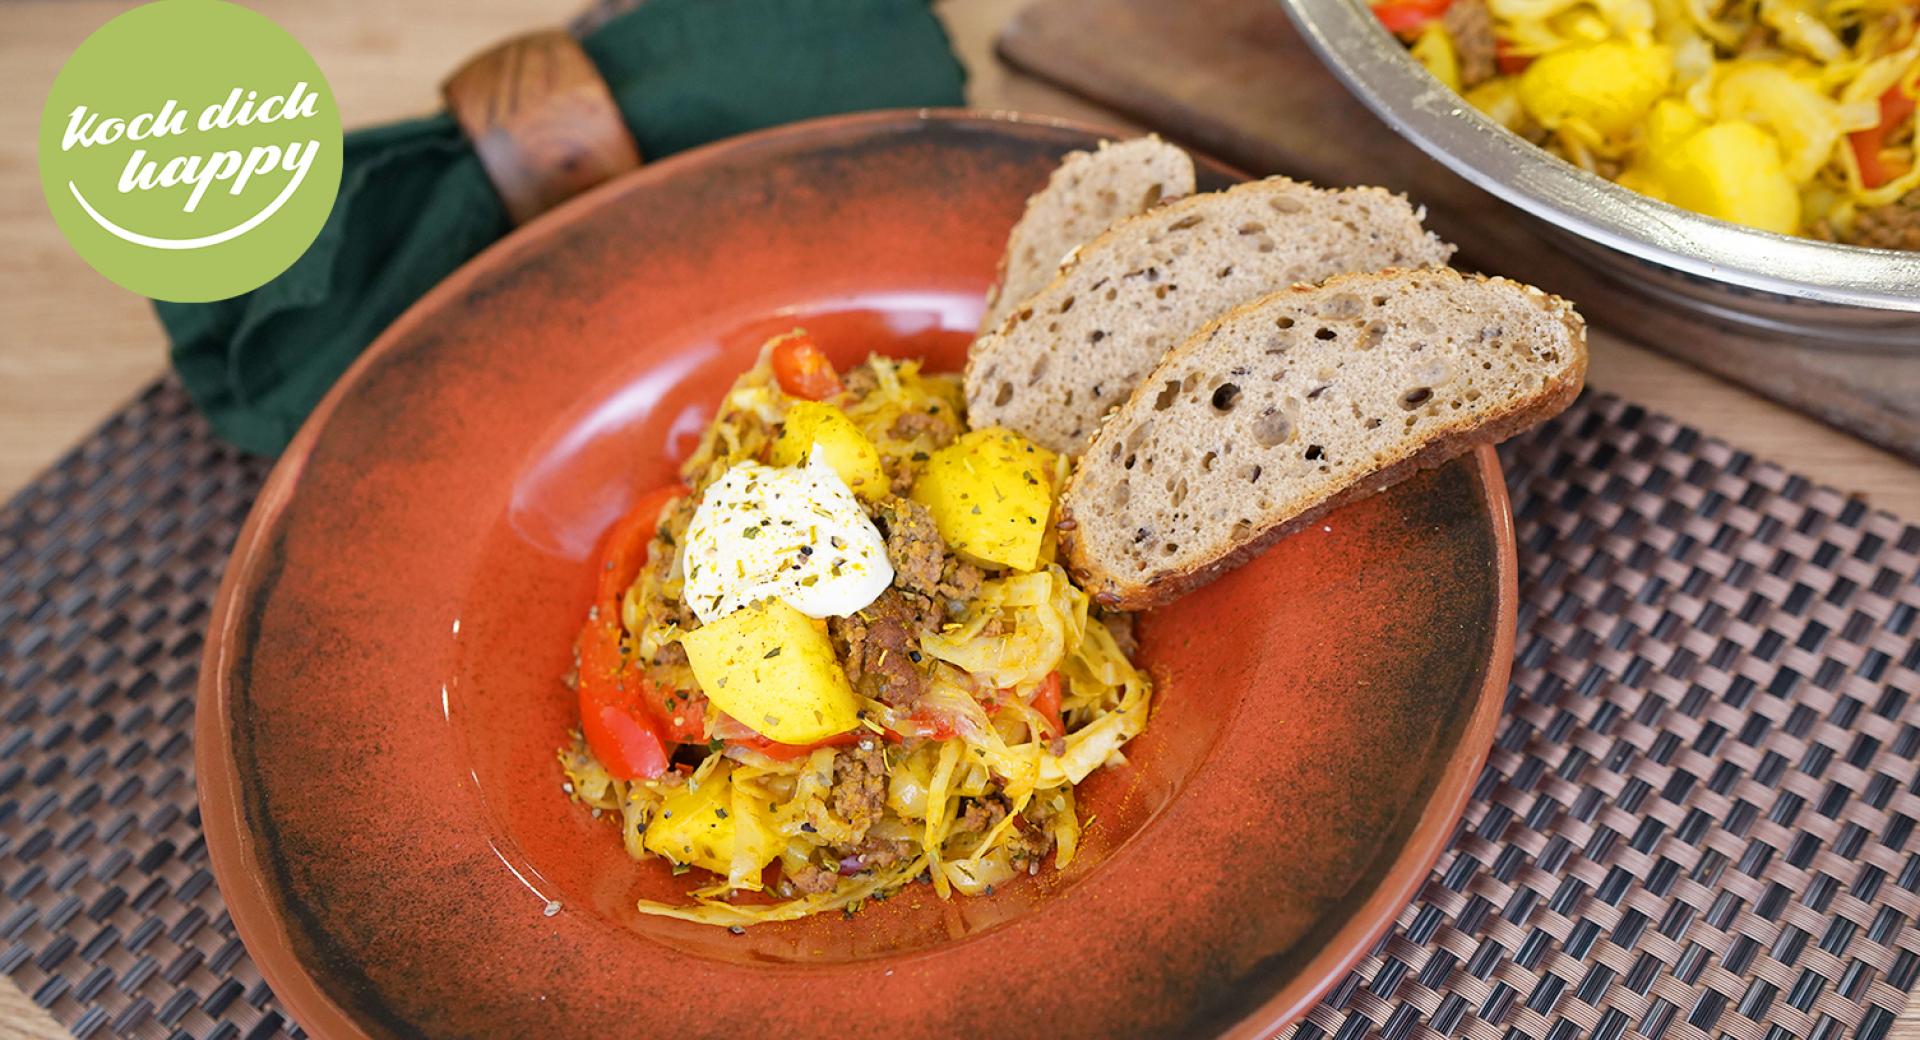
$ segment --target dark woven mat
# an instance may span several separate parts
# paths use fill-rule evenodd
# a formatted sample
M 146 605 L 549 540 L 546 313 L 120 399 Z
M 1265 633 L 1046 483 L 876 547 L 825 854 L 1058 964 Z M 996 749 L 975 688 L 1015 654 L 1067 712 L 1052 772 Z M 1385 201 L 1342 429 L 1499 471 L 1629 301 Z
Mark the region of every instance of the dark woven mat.
M 1530 1037 L 1883 1037 L 1920 973 L 1920 707 L 1920 530 L 1613 398 L 1589 395 L 1564 417 L 1505 448 L 1520 543 L 1522 612 L 1509 715 L 1461 830 L 1426 887 L 1378 950 L 1290 1035 Z M 201 636 L 223 560 L 266 469 L 215 445 L 174 384 L 159 384 L 0 512 L 0 972 L 81 1036 L 262 1038 L 295 1035 L 234 936 L 208 867 L 192 783 L 190 734 Z

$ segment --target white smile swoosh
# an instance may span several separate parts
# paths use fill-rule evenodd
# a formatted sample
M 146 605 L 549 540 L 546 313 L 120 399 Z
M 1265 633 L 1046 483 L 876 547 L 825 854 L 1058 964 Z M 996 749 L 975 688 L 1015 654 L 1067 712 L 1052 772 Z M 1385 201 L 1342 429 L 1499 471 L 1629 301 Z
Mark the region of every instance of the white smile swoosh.
M 263 210 L 238 225 L 216 233 L 189 239 L 170 239 L 145 235 L 123 228 L 100 213 L 84 197 L 72 180 L 68 185 L 73 197 L 95 223 L 112 235 L 128 242 L 159 249 L 178 250 L 191 250 L 219 244 L 244 234 L 268 219 L 290 199 L 302 181 L 308 167 L 301 166 L 276 198 Z

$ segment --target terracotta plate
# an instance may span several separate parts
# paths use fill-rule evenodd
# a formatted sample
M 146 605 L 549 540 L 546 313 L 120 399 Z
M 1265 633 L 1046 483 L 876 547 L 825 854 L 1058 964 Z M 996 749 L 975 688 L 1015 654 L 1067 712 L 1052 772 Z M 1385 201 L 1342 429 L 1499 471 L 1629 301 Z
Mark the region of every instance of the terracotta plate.
M 1262 1035 L 1299 1015 L 1364 952 L 1414 894 L 1449 835 L 1488 750 L 1511 658 L 1515 574 L 1510 522 L 1496 457 L 1485 450 L 1345 510 L 1143 623 L 1144 657 L 1159 685 L 1157 712 L 1123 767 L 1100 772 L 1083 788 L 1088 844 L 1072 868 L 947 903 L 921 885 L 858 914 L 728 931 L 638 915 L 636 897 L 675 898 L 692 879 L 625 858 L 611 825 L 565 799 L 554 755 L 575 719 L 559 679 L 592 582 L 585 561 L 598 533 L 640 493 L 668 479 L 723 391 L 766 335 L 805 322 L 844 365 L 875 349 L 958 365 L 1007 229 L 1060 155 L 1096 139 L 1083 129 L 953 113 L 879 114 L 792 126 L 648 166 L 543 218 L 485 253 L 409 311 L 341 381 L 279 464 L 240 539 L 213 618 L 199 706 L 197 765 L 211 858 L 240 934 L 296 1020 L 317 1037 L 1047 1036 Z

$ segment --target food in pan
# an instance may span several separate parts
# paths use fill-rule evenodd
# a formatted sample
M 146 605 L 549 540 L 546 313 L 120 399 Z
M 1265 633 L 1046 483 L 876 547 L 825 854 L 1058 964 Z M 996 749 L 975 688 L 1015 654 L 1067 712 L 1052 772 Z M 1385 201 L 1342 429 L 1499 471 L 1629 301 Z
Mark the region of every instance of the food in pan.
M 1372 9 L 1434 75 L 1511 129 L 1583 168 L 1684 208 L 1762 229 L 1885 248 L 1920 249 L 1920 164 L 1915 161 L 1915 96 L 1920 93 L 1920 8 L 1907 0 L 1378 0 Z
M 571 796 L 617 822 L 628 853 L 701 873 L 682 902 L 641 902 L 641 911 L 734 928 L 860 907 L 923 880 L 940 896 L 982 894 L 1021 874 L 1068 866 L 1082 841 L 1075 786 L 1100 767 L 1125 764 L 1125 745 L 1147 725 L 1154 687 L 1135 661 L 1130 609 L 1163 605 L 1323 510 L 1559 412 L 1578 392 L 1585 369 L 1584 325 L 1566 302 L 1505 280 L 1463 276 L 1443 266 L 1453 248 L 1425 230 L 1408 201 L 1377 189 L 1328 191 L 1280 178 L 1166 203 L 1162 197 L 1192 179 L 1156 140 L 1069 158 L 1015 227 L 1001 277 L 1026 279 L 1024 253 L 1061 244 L 1062 228 L 1109 211 L 1119 222 L 1077 250 L 971 346 L 966 378 L 879 356 L 839 372 L 804 331 L 775 338 L 728 392 L 676 485 L 650 493 L 606 535 L 572 676 L 581 727 L 560 757 Z M 1158 187 L 1150 206 L 1112 206 L 1115 184 Z

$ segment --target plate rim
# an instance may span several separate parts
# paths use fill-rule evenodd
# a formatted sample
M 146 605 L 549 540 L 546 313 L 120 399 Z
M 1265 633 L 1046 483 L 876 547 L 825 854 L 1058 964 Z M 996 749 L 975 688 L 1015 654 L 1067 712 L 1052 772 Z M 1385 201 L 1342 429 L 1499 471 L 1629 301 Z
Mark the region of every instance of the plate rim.
M 1121 128 L 1078 120 L 993 109 L 923 107 L 841 114 L 784 124 L 716 141 L 636 168 L 557 206 L 481 250 L 403 311 L 334 382 L 273 465 L 236 538 L 211 609 L 197 686 L 194 743 L 195 783 L 209 863 L 237 935 L 274 995 L 301 1029 L 320 1040 L 365 1040 L 371 1035 L 327 995 L 292 951 L 291 938 L 264 887 L 238 792 L 240 779 L 231 741 L 230 655 L 241 619 L 236 608 L 276 533 L 323 427 L 383 355 L 477 279 L 510 263 L 513 252 L 545 241 L 551 232 L 596 210 L 640 181 L 719 152 L 745 150 L 788 138 L 804 138 L 892 123 L 905 132 L 931 123 L 1067 131 L 1098 140 L 1136 136 Z M 1491 750 L 1512 667 L 1517 603 L 1517 554 L 1510 503 L 1498 454 L 1484 443 L 1468 454 L 1490 532 L 1497 575 L 1490 656 L 1475 706 L 1410 831 L 1374 890 L 1291 979 L 1216 1035 L 1233 1040 L 1263 1040 L 1301 1019 L 1368 954 L 1413 899 L 1449 843 Z M 1210 158 L 1209 162 L 1237 177 L 1243 172 Z
M 1416 897 L 1458 828 L 1477 782 L 1490 757 L 1511 674 L 1516 636 L 1517 606 L 1517 550 L 1510 499 L 1496 447 L 1482 443 L 1473 450 L 1474 472 L 1493 527 L 1495 565 L 1499 573 L 1491 658 L 1477 702 L 1462 731 L 1461 742 L 1436 781 L 1413 829 L 1375 890 L 1294 977 L 1311 981 L 1306 986 L 1284 986 L 1252 1013 L 1219 1034 L 1222 1040 L 1265 1040 L 1301 1020 L 1372 951 Z

